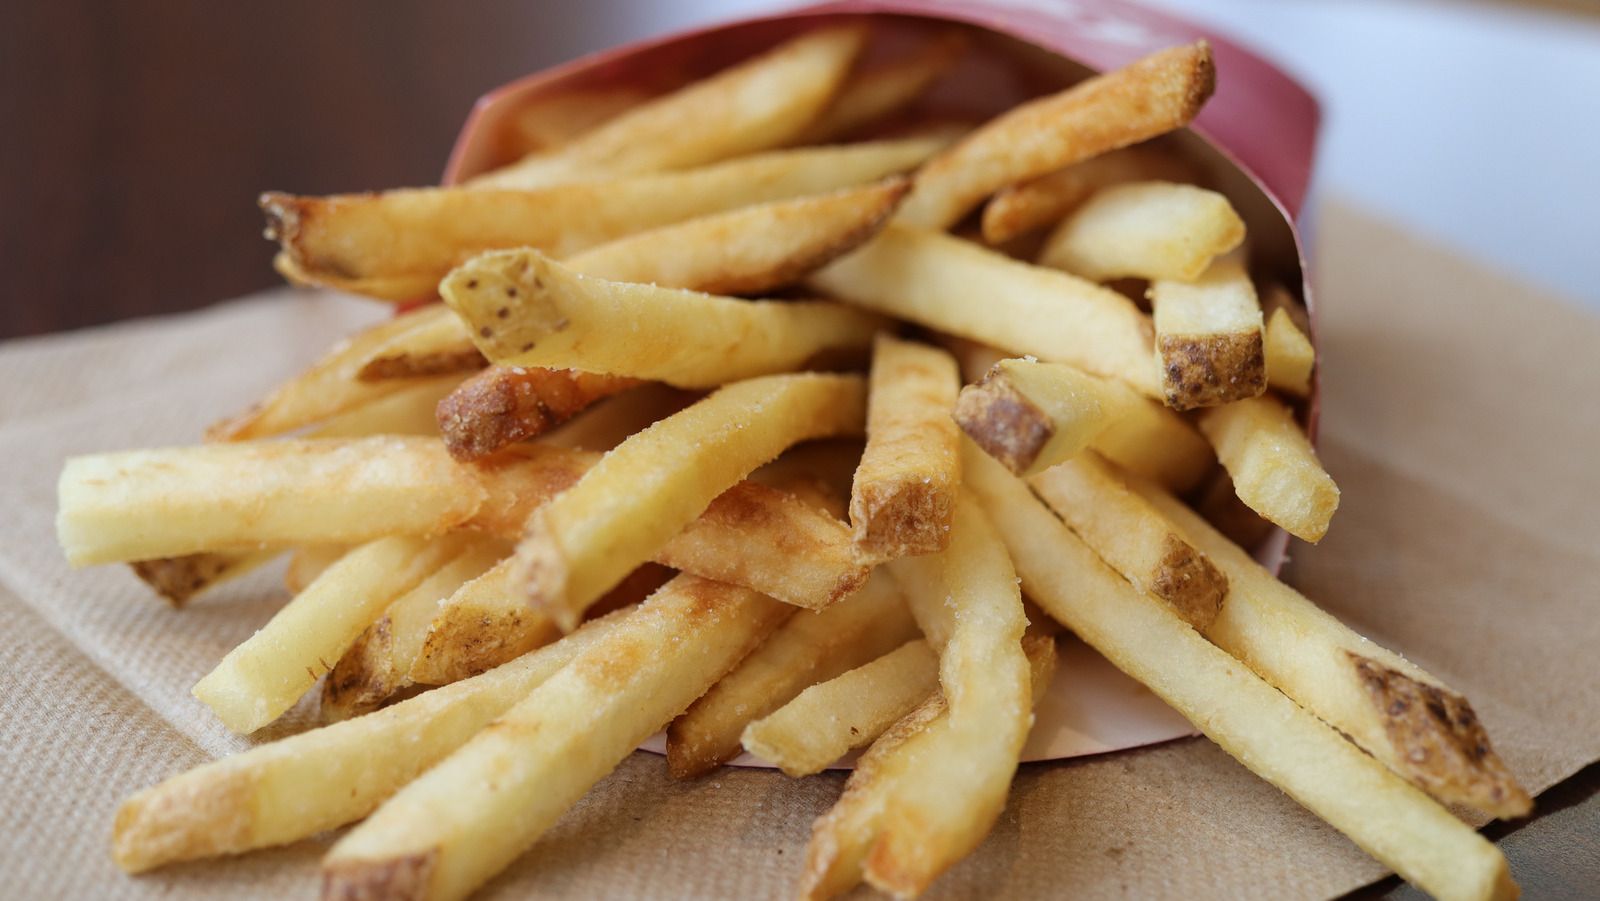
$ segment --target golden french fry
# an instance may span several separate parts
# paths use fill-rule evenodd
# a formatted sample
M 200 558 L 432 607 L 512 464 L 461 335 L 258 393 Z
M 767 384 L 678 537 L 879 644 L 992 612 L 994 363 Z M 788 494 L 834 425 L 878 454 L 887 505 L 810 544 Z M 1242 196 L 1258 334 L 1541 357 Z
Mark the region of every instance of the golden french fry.
M 299 594 L 329 567 L 351 550 L 351 545 L 334 543 L 309 545 L 296 548 L 290 556 L 284 578 L 285 587 L 291 595 Z
M 819 772 L 850 750 L 870 743 L 938 689 L 938 656 L 923 639 L 915 639 L 870 662 L 808 688 L 780 708 L 746 726 L 740 741 L 746 750 L 780 767 L 787 775 L 798 777 Z
M 661 383 L 650 382 L 601 401 L 579 413 L 572 419 L 539 436 L 539 443 L 559 447 L 603 452 L 611 449 L 633 434 L 661 419 L 683 409 L 701 397 L 703 393 L 674 388 Z
M 876 316 L 830 301 L 748 301 L 682 290 L 588 278 L 559 265 L 537 251 L 526 249 L 486 253 L 450 273 L 440 285 L 442 295 L 470 326 L 479 349 L 496 364 L 571 368 L 663 381 L 684 388 L 703 388 L 752 377 L 796 370 L 818 355 L 864 350 L 881 320 Z
M 696 169 L 530 191 L 478 191 L 459 188 L 402 189 L 373 194 L 307 197 L 267 192 L 259 202 L 268 219 L 268 236 L 283 245 L 278 267 L 296 284 L 321 284 L 386 300 L 409 300 L 434 294 L 438 281 L 454 267 L 487 250 L 531 246 L 562 258 L 636 233 L 753 204 L 786 200 L 868 183 L 913 168 L 949 142 L 945 137 L 925 137 L 838 146 L 774 151 Z
M 1287 309 L 1279 307 L 1268 317 L 1264 339 L 1264 349 L 1266 374 L 1269 387 L 1297 398 L 1309 397 L 1312 385 L 1312 373 L 1315 363 L 1315 351 L 1310 339 L 1296 325 Z
M 864 425 L 865 386 L 859 377 L 815 374 L 797 374 L 753 379 L 728 385 L 698 403 L 623 441 L 570 489 L 532 514 L 517 553 L 523 590 L 566 630 L 571 630 L 586 607 L 707 509 L 715 497 L 798 441 L 860 432 Z
M 1148 318 L 1129 300 L 1116 292 L 1061 272 L 1017 261 L 976 244 L 943 233 L 891 224 L 870 243 L 815 273 L 807 283 L 857 305 L 1001 348 L 1017 355 L 1031 355 L 1047 361 L 1071 363 L 1092 373 L 1120 379 L 1148 396 L 1159 397 L 1156 373 L 1150 362 L 1152 331 Z M 974 286 L 982 285 L 982 303 L 973 301 Z
M 411 313 L 414 326 L 367 350 L 356 371 L 356 377 L 363 381 L 384 381 L 390 379 L 454 374 L 463 376 L 484 367 L 487 363 L 471 344 L 454 340 L 455 335 L 465 335 L 465 329 L 451 310 L 442 304 L 424 304 Z
M 1239 247 L 1245 236 L 1245 224 L 1224 195 L 1191 185 L 1161 181 L 1138 181 L 1101 188 L 1051 233 L 1038 257 L 1039 264 L 1058 268 L 1097 282 L 1123 278 L 1161 279 L 1188 282 L 1200 278 L 1214 258 Z
M 759 295 L 799 280 L 804 275 L 869 240 L 881 228 L 910 187 L 910 181 L 900 176 L 865 186 L 841 189 L 830 193 L 749 206 L 624 237 L 566 259 L 564 264 L 573 271 L 604 279 L 692 289 L 714 294 Z
M 642 383 L 638 379 L 576 370 L 493 366 L 461 383 L 435 406 L 436 426 L 451 456 L 462 463 L 477 460 L 520 440 L 535 437 L 567 420 L 599 400 Z
M 692 167 L 782 145 L 794 139 L 827 105 L 845 79 L 866 38 L 865 26 L 847 25 L 818 29 L 790 40 L 764 54 L 634 108 L 574 138 L 552 153 L 538 153 L 467 182 L 472 188 L 527 189 L 600 177 Z
M 536 98 L 514 111 L 504 126 L 507 141 L 519 155 L 552 150 L 569 143 L 576 137 L 652 99 L 652 94 L 636 86 L 614 84 L 566 91 Z
M 457 751 L 389 799 L 373 815 L 342 838 L 323 860 L 324 897 L 404 897 L 421 901 L 454 901 L 467 895 L 531 846 L 562 814 L 635 747 L 703 693 L 794 610 L 752 591 L 683 575 L 670 582 L 602 638 Z
M 794 141 L 798 144 L 822 143 L 850 136 L 862 128 L 882 121 L 914 102 L 937 80 L 948 72 L 966 51 L 967 39 L 961 32 L 951 29 L 940 31 L 903 56 L 852 72 L 830 104 Z
M 284 383 L 267 396 L 236 416 L 213 425 L 207 430 L 206 439 L 213 442 L 242 441 L 278 435 L 316 423 L 401 390 L 407 383 L 397 380 L 371 383 L 359 381 L 357 374 L 368 353 L 396 337 L 431 321 L 438 314 L 425 308 L 386 321 L 337 343 L 306 371 Z
M 113 831 L 113 859 L 123 870 L 137 874 L 173 862 L 230 854 L 293 842 L 355 821 L 462 744 L 584 650 L 599 641 L 624 617 L 620 612 L 592 622 L 558 642 L 481 676 L 414 697 L 371 715 L 303 733 L 200 766 L 133 795 L 118 808 Z
M 462 377 L 459 373 L 439 377 L 410 380 L 396 391 L 337 414 L 305 433 L 308 438 L 351 438 L 378 435 L 406 435 L 438 437 L 440 432 L 435 413 L 438 404 L 461 384 Z
M 1443 801 L 1474 806 L 1502 819 L 1527 815 L 1532 801 L 1496 754 L 1468 699 L 1405 659 L 1359 635 L 1256 564 L 1252 558 L 1166 492 L 1146 482 L 1129 479 L 1128 486 L 1156 508 L 1229 575 L 1230 590 L 1220 616 L 1202 632 L 1219 647 L 1243 661 L 1253 671 L 1345 735 L 1394 772 Z
M 1022 104 L 990 121 L 929 164 L 919 174 L 915 188 L 897 216 L 900 222 L 928 228 L 947 229 L 987 196 L 1004 187 L 1032 179 L 1114 149 L 1133 144 L 1188 124 L 1215 89 L 1215 74 L 1209 46 L 1201 41 L 1159 52 L 1114 72 L 1094 77 L 1057 94 Z
M 1266 395 L 1206 409 L 1199 420 L 1199 428 L 1210 442 L 1233 481 L 1237 496 L 1257 513 L 1305 541 L 1317 542 L 1324 534 L 1339 502 L 1339 489 L 1321 465 L 1303 430 L 1297 425 L 1292 412 L 1278 400 Z
M 960 480 L 959 432 L 950 415 L 961 383 L 957 363 L 949 354 L 933 346 L 900 340 L 882 332 L 875 339 L 868 400 L 867 443 L 853 477 L 850 512 L 856 549 L 867 561 L 880 562 L 902 556 L 935 553 L 948 544 L 950 521 Z
M 1160 280 L 1152 282 L 1148 294 L 1153 306 L 1157 357 L 1161 373 L 1163 397 L 1167 405 L 1179 410 L 1214 406 L 1261 395 L 1267 382 L 1260 307 L 1251 281 L 1238 254 L 1216 259 L 1195 282 Z
M 1118 667 L 1145 684 L 1242 763 L 1351 838 L 1359 846 L 1418 887 L 1440 899 L 1513 899 L 1518 894 L 1499 849 L 1416 789 L 1200 635 L 1159 600 L 1142 593 L 1108 567 L 1016 479 L 984 454 L 967 454 L 965 483 L 981 496 L 1012 555 L 1027 595 Z
M 1229 588 L 1228 578 L 1147 501 L 1129 491 L 1121 475 L 1094 452 L 1089 451 L 1030 478 L 1027 483 L 1086 544 L 1137 588 L 1163 600 L 1187 623 L 1204 633 L 1217 617 Z
M 181 556 L 132 561 L 130 567 L 138 577 L 174 607 L 181 608 L 196 595 L 214 586 L 247 573 L 282 554 L 283 548 L 264 548 L 251 550 L 200 552 Z
M 1189 184 L 1197 180 L 1196 169 L 1176 153 L 1144 144 L 1107 152 L 1035 179 L 1001 189 L 985 206 L 982 217 L 982 232 L 985 242 L 994 245 L 1002 244 L 1031 231 L 1057 223 L 1097 190 L 1114 184 L 1155 179 Z
M 390 603 L 462 552 L 468 539 L 458 534 L 435 539 L 383 538 L 351 551 L 323 572 L 308 588 L 283 607 L 262 629 L 226 655 L 216 668 L 196 684 L 192 693 L 214 711 L 225 726 L 234 732 L 250 733 L 270 723 L 296 702 L 343 654 Z
M 877 658 L 917 635 L 917 627 L 893 579 L 885 572 L 876 572 L 856 594 L 820 612 L 803 611 L 793 616 L 735 668 L 672 722 L 667 731 L 667 755 L 670 774 L 678 780 L 701 776 L 738 755 L 746 725 L 786 704 L 805 689 Z
M 1003 807 L 1032 720 L 1030 670 L 1021 642 L 1027 623 L 1014 570 L 1000 536 L 971 493 L 963 491 L 953 517 L 949 547 L 942 553 L 894 560 L 887 564 L 903 587 L 909 605 L 930 644 L 940 652 L 940 683 L 949 707 L 945 729 L 917 755 L 916 776 L 895 787 L 884 812 L 878 837 L 863 867 L 867 882 L 899 897 L 915 897 L 983 840 Z
M 486 537 L 469 542 L 456 556 L 392 601 L 341 657 L 323 682 L 320 708 L 323 722 L 333 722 L 369 713 L 412 684 L 411 670 L 420 653 L 426 634 L 438 607 L 468 582 L 478 578 L 511 553 L 512 545 L 501 539 Z

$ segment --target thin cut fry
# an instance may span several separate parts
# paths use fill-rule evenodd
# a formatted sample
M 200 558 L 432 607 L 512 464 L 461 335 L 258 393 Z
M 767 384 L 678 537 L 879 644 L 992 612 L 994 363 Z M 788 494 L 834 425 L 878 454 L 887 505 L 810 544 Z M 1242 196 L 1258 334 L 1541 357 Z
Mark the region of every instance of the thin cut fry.
M 1177 154 L 1146 145 L 1138 145 L 1104 153 L 1035 179 L 1002 189 L 985 206 L 982 218 L 982 231 L 985 242 L 994 245 L 1002 244 L 1028 232 L 1055 224 L 1100 188 L 1131 181 L 1160 180 L 1190 184 L 1198 179 L 1194 167 Z
M 297 595 L 307 587 L 330 566 L 351 550 L 351 546 L 346 544 L 315 544 L 296 548 L 291 555 L 285 571 L 284 581 L 285 587 L 291 595 Z
M 467 538 L 447 535 L 438 539 L 384 538 L 347 553 L 277 613 L 261 630 L 226 655 L 214 670 L 196 684 L 192 694 L 210 707 L 230 730 L 247 734 L 265 726 L 294 704 L 333 665 L 388 604 L 463 551 Z
M 403 789 L 336 844 L 323 861 L 323 898 L 405 898 L 417 901 L 454 901 L 467 895 L 530 847 L 563 813 L 632 750 L 712 685 L 794 609 L 753 592 L 684 575 L 674 579 L 592 646 L 456 752 Z
M 879 562 L 904 556 L 934 553 L 948 545 L 950 521 L 960 480 L 959 432 L 950 415 L 961 383 L 956 361 L 947 353 L 932 346 L 901 340 L 880 332 L 875 341 L 868 402 L 867 443 L 853 478 L 850 513 L 856 547 L 866 561 Z
M 1027 480 L 1034 490 L 1088 546 L 1137 588 L 1163 600 L 1185 621 L 1203 633 L 1217 617 L 1229 588 L 1228 578 L 1144 499 L 1129 490 L 1119 473 L 1091 450 Z
M 1189 282 L 1154 280 L 1147 292 L 1153 306 L 1157 356 L 1160 364 L 1163 397 L 1167 405 L 1179 410 L 1215 406 L 1260 395 L 1266 388 L 1267 381 L 1263 343 L 1261 311 L 1253 286 L 1238 254 L 1217 258 L 1197 281 Z
M 1245 240 L 1245 224 L 1224 195 L 1194 186 L 1163 181 L 1139 181 L 1100 189 L 1051 233 L 1040 253 L 1038 262 L 1099 282 L 1122 278 L 1164 279 L 1188 282 L 1198 279 L 1215 257 L 1233 250 Z
M 452 272 L 439 286 L 445 299 L 472 328 L 475 342 L 490 360 L 503 365 L 573 368 L 662 381 L 685 388 L 710 387 L 741 379 L 799 369 L 816 355 L 865 350 L 881 319 L 845 305 L 824 301 L 748 301 L 675 289 L 586 278 L 558 264 L 533 249 L 486 253 Z
M 197 767 L 130 796 L 118 809 L 113 832 L 113 856 L 119 868 L 136 874 L 162 865 L 290 843 L 362 818 L 389 796 L 450 753 L 583 651 L 603 638 L 626 615 L 620 612 L 591 622 L 557 643 L 469 681 L 414 697 L 372 715 L 309 731 Z
M 1305 541 L 1318 542 L 1325 533 L 1339 502 L 1339 490 L 1323 467 L 1290 410 L 1275 398 L 1266 395 L 1205 410 L 1198 424 L 1232 478 L 1238 497 L 1257 513 Z
M 870 309 L 998 347 L 1017 355 L 1031 355 L 1047 361 L 1072 363 L 1089 372 L 1122 380 L 1148 396 L 1159 397 L 1155 367 L 1151 364 L 1152 330 L 1147 317 L 1129 300 L 1116 292 L 1065 273 L 1016 261 L 976 244 L 938 232 L 891 224 L 872 242 L 814 274 L 807 282 L 827 293 Z M 975 286 L 982 286 L 982 302 L 974 302 Z
M 1312 385 L 1312 373 L 1315 363 L 1315 352 L 1311 341 L 1296 325 L 1287 309 L 1280 307 L 1273 311 L 1266 325 L 1264 347 L 1267 380 L 1269 387 L 1297 398 L 1309 397 Z
M 518 162 L 469 181 L 471 187 L 528 189 L 598 177 L 686 168 L 782 145 L 792 140 L 823 110 L 843 82 L 867 35 L 865 26 L 849 25 L 819 29 L 785 42 L 773 50 L 635 108 L 579 136 L 552 153 L 531 155 Z
M 859 432 L 864 426 L 865 386 L 859 377 L 801 374 L 752 379 L 725 387 L 707 398 L 624 441 L 571 488 L 533 513 L 517 553 L 523 590 L 567 631 L 574 627 L 586 607 L 702 513 L 718 495 L 797 441 Z
M 884 63 L 857 70 L 850 75 L 826 110 L 795 139 L 796 144 L 822 143 L 849 137 L 862 128 L 880 122 L 909 105 L 950 69 L 967 50 L 966 36 L 953 28 L 940 31 L 907 54 Z
M 642 383 L 638 379 L 576 370 L 493 366 L 460 384 L 435 406 L 436 425 L 452 458 L 463 463 L 480 459 L 513 443 L 540 435 L 570 418 L 601 399 Z
M 917 185 L 897 216 L 904 223 L 929 228 L 946 229 L 995 191 L 1060 169 L 1104 152 L 1133 144 L 1188 124 L 1216 87 L 1210 47 L 1202 42 L 1161 51 L 1114 72 L 1092 78 L 1062 92 L 1021 105 L 996 118 L 927 165 L 918 176 Z
M 1516 898 L 1517 891 L 1499 849 L 1335 731 L 1199 635 L 1159 600 L 1140 592 L 1103 563 L 1017 480 L 984 454 L 967 455 L 966 483 L 982 496 L 1015 561 L 1027 595 L 1126 673 L 1143 682 L 1242 763 L 1298 801 L 1417 887 L 1445 901 Z
M 867 745 L 938 689 L 938 656 L 923 639 L 915 639 L 866 664 L 808 688 L 785 705 L 746 726 L 740 741 L 746 750 L 778 766 L 789 776 L 796 777 L 818 773 L 850 750 Z
M 1000 361 L 976 383 L 963 387 L 953 411 L 953 419 L 974 443 L 1017 475 L 1030 475 L 1069 459 L 1090 445 L 1111 423 L 1107 408 L 1116 402 L 1107 383 L 1066 364 L 1052 364 L 1013 359 Z
M 451 393 L 463 381 L 460 373 L 443 376 L 409 381 L 397 391 L 347 410 L 328 419 L 306 433 L 307 438 L 351 438 L 385 434 L 438 437 L 439 431 L 435 411 L 440 401 Z
M 667 732 L 667 762 L 673 779 L 690 779 L 703 775 L 738 755 L 741 735 L 747 724 L 783 706 L 804 689 L 873 660 L 917 635 L 917 627 L 893 579 L 885 572 L 876 572 L 856 594 L 820 612 L 798 612 L 670 725 Z
M 1408 661 L 1356 633 L 1263 569 L 1248 555 L 1170 495 L 1147 483 L 1130 479 L 1129 485 L 1163 514 L 1230 576 L 1230 592 L 1221 614 L 1203 634 L 1342 733 L 1402 777 L 1445 802 L 1467 804 L 1504 819 L 1528 814 L 1533 803 L 1494 751 L 1468 699 Z

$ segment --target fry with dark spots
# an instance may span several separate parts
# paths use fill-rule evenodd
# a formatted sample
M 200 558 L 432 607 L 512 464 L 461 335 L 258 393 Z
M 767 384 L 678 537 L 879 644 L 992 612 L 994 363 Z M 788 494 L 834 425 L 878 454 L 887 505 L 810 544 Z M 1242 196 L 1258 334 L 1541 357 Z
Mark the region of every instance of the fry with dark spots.
M 641 383 L 633 378 L 572 370 L 494 366 L 462 383 L 436 407 L 439 428 L 451 456 L 462 463 L 477 460 L 511 444 L 536 436 L 572 417 L 600 399 Z

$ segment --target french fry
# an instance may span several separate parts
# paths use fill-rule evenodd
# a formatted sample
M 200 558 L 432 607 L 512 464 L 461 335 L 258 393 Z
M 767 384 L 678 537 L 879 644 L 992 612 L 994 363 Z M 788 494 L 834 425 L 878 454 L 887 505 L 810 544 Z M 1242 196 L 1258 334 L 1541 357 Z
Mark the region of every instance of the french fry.
M 580 135 L 552 153 L 539 153 L 469 181 L 474 188 L 527 189 L 599 177 L 677 169 L 704 164 L 786 144 L 799 134 L 824 109 L 844 81 L 867 36 L 864 26 L 848 25 L 818 29 L 788 41 L 766 53 L 632 109 Z
M 959 367 L 949 354 L 933 346 L 900 340 L 882 332 L 875 339 L 868 401 L 867 442 L 852 482 L 850 513 L 856 548 L 865 560 L 879 562 L 903 556 L 935 553 L 948 545 L 950 521 L 960 480 L 959 432 L 950 415 L 960 387 Z
M 1125 672 L 1144 683 L 1242 763 L 1351 838 L 1359 846 L 1418 887 L 1443 901 L 1516 898 L 1517 891 L 1499 849 L 1289 698 L 1248 671 L 1224 651 L 1204 639 L 1159 600 L 1142 593 L 1108 567 L 1017 480 L 984 454 L 967 454 L 965 483 L 981 496 L 1015 561 L 1025 590 L 1032 599 Z
M 903 783 L 917 778 L 920 759 L 942 740 L 938 733 L 948 730 L 948 707 L 943 693 L 938 690 L 894 724 L 876 740 L 866 754 L 859 759 L 839 801 L 814 824 L 801 877 L 799 897 L 802 901 L 824 901 L 848 890 L 862 881 L 864 861 L 875 848 L 891 799 Z M 1034 703 L 1040 699 L 1056 668 L 1055 640 L 1046 634 L 1028 634 L 1020 641 L 1028 660 Z
M 513 591 L 510 580 L 511 562 L 508 558 L 466 584 L 438 605 L 410 671 L 410 681 L 425 685 L 447 685 L 488 671 L 561 637 L 560 629 Z M 640 567 L 595 606 L 619 608 L 642 600 L 675 574 L 659 564 L 650 563 Z
M 783 706 L 803 690 L 877 658 L 916 636 L 917 627 L 893 579 L 885 572 L 876 572 L 856 594 L 820 612 L 798 612 L 668 726 L 666 747 L 669 771 L 674 779 L 693 779 L 738 756 L 741 736 L 747 724 Z
M 462 377 L 459 373 L 439 377 L 411 380 L 396 391 L 337 414 L 305 433 L 308 438 L 350 438 L 384 434 L 438 437 L 440 432 L 435 413 L 438 404 L 461 384 Z
M 450 269 L 487 250 L 531 246 L 564 258 L 632 234 L 753 204 L 787 200 L 869 183 L 915 167 L 949 142 L 945 137 L 924 137 L 846 145 L 775 151 L 690 170 L 530 191 L 478 191 L 459 188 L 403 189 L 370 194 L 310 198 L 270 192 L 260 198 L 269 238 L 280 242 L 279 268 L 296 284 L 322 284 L 384 300 L 409 300 L 434 294 L 438 282 Z
M 371 715 L 302 733 L 200 766 L 132 795 L 118 809 L 113 830 L 113 857 L 119 868 L 135 874 L 168 864 L 290 843 L 362 818 L 393 793 L 454 750 L 616 626 L 626 614 L 618 613 L 589 623 L 560 641 L 473 679 L 414 697 Z
M 1152 594 L 1168 604 L 1183 620 L 1204 634 L 1218 615 L 1229 587 L 1228 577 L 1144 499 L 1129 490 L 1119 473 L 1091 450 L 1029 479 L 1028 484 L 1089 547 L 1140 590 Z
M 1153 306 L 1156 348 L 1161 373 L 1163 398 L 1167 405 L 1179 410 L 1215 406 L 1260 395 L 1267 385 L 1260 307 L 1252 284 L 1238 254 L 1216 259 L 1198 280 L 1191 282 L 1160 280 L 1152 282 L 1148 294 Z
M 1061 169 L 1104 152 L 1131 145 L 1188 124 L 1215 89 L 1215 74 L 1209 46 L 1202 42 L 1161 51 L 1114 72 L 1090 78 L 1062 92 L 1021 105 L 993 119 L 945 153 L 934 159 L 919 173 L 916 187 L 897 215 L 899 222 L 935 229 L 948 228 L 994 191 Z
M 604 398 L 640 384 L 639 379 L 577 370 L 493 366 L 463 382 L 435 405 L 436 427 L 453 459 L 463 463 L 477 460 L 518 441 L 540 435 Z
M 575 626 L 581 611 L 707 509 L 716 496 L 737 484 L 745 475 L 799 441 L 859 432 L 864 426 L 865 386 L 859 377 L 803 374 L 752 379 L 726 386 L 700 402 L 625 440 L 565 493 L 533 513 L 517 553 L 520 583 L 534 603 L 544 608 L 565 631 Z
M 652 99 L 651 93 L 633 85 L 605 85 L 561 92 L 553 95 L 540 97 L 516 110 L 505 124 L 506 141 L 522 155 L 553 150 L 571 142 L 575 137 Z
M 864 865 L 864 878 L 873 886 L 901 897 L 916 897 L 941 874 L 980 843 L 1003 808 L 1021 749 L 1032 723 L 1029 663 L 1020 643 L 1027 625 L 1015 574 L 1001 539 L 973 494 L 963 493 L 955 510 L 948 549 L 941 553 L 893 560 L 888 565 L 904 589 L 908 603 L 931 646 L 940 651 L 940 683 L 949 707 L 946 730 L 918 756 L 915 778 L 904 780 L 892 793 L 881 822 L 880 833 Z
M 509 556 L 513 546 L 500 539 L 487 537 L 470 542 L 452 559 L 392 601 L 337 662 L 322 684 L 321 713 L 324 722 L 334 722 L 369 713 L 412 684 L 411 669 L 419 655 L 428 629 L 441 602 Z
M 323 572 L 308 588 L 283 607 L 262 629 L 226 655 L 216 668 L 196 684 L 192 693 L 214 711 L 231 731 L 247 734 L 269 724 L 296 702 L 339 658 L 388 605 L 461 552 L 467 539 L 455 535 L 432 539 L 399 537 L 380 539 L 353 550 Z
M 1065 273 L 1016 261 L 976 244 L 938 232 L 891 224 L 873 241 L 812 275 L 807 284 L 857 305 L 1001 348 L 1017 355 L 1031 355 L 1047 361 L 1071 363 L 1092 373 L 1120 379 L 1147 396 L 1159 397 L 1159 384 L 1150 361 L 1152 330 L 1147 317 L 1123 295 Z M 983 303 L 972 302 L 974 285 L 983 285 Z
M 452 463 L 437 439 L 382 436 L 360 439 L 316 439 L 205 445 L 200 447 L 142 450 L 69 458 L 59 484 L 58 538 L 73 566 L 173 556 L 227 548 L 366 541 L 384 534 L 430 535 L 466 523 L 484 502 L 484 492 L 473 473 Z
M 603 452 L 611 449 L 633 434 L 661 419 L 681 410 L 700 398 L 704 394 L 670 387 L 661 383 L 650 382 L 601 401 L 559 426 L 539 436 L 539 443 L 559 447 Z
M 436 304 L 426 304 L 411 313 L 415 326 L 369 349 L 360 363 L 355 376 L 362 381 L 383 381 L 388 379 L 471 373 L 488 364 L 469 342 L 464 345 L 451 337 L 466 332 L 449 308 Z
M 282 554 L 283 548 L 263 548 L 250 550 L 202 552 L 180 556 L 134 561 L 129 565 L 139 578 L 176 608 L 181 608 L 195 596 L 212 587 L 247 573 Z
M 1321 465 L 1306 436 L 1287 407 L 1271 396 L 1262 396 L 1204 410 L 1198 424 L 1232 479 L 1237 495 L 1250 508 L 1292 534 L 1310 542 L 1320 541 L 1339 502 L 1339 489 Z
M 313 582 L 325 570 L 344 556 L 352 547 L 347 544 L 315 544 L 296 548 L 290 556 L 284 578 L 285 587 L 292 596 L 298 594 Z
M 849 137 L 866 126 L 883 121 L 912 103 L 951 68 L 965 52 L 968 43 L 964 34 L 951 28 L 940 31 L 903 56 L 852 72 L 830 104 L 794 141 L 798 144 L 823 143 Z
M 336 844 L 323 861 L 323 897 L 409 898 L 418 901 L 455 901 L 489 879 L 529 847 L 575 802 L 643 740 L 688 706 L 794 610 L 752 591 L 683 575 L 670 582 L 608 633 L 460 749 L 400 791 Z
M 808 442 L 790 449 L 775 460 L 752 473 L 751 480 L 786 490 L 794 490 L 795 483 L 810 481 L 827 496 L 824 506 L 840 520 L 848 519 L 847 506 L 854 474 L 864 449 L 864 442 L 861 438 L 851 437 Z
M 1102 188 L 1071 214 L 1050 235 L 1038 257 L 1039 264 L 1058 268 L 1097 282 L 1129 277 L 1190 282 L 1200 278 L 1214 258 L 1240 247 L 1245 237 L 1245 224 L 1224 195 L 1191 185 L 1162 181 L 1138 181 Z
M 369 351 L 430 320 L 438 314 L 428 310 L 419 310 L 396 317 L 339 342 L 304 372 L 286 382 L 242 413 L 213 425 L 207 430 L 206 439 L 213 442 L 242 441 L 278 435 L 310 425 L 401 390 L 406 383 L 399 381 L 369 383 L 358 381 L 357 374 Z
M 1496 754 L 1468 699 L 1406 660 L 1359 635 L 1256 564 L 1252 558 L 1166 492 L 1147 483 L 1129 479 L 1129 487 L 1155 507 L 1229 575 L 1230 590 L 1220 616 L 1203 633 L 1217 645 L 1346 736 L 1394 772 L 1440 800 L 1474 806 L 1502 819 L 1526 815 L 1532 807 L 1530 798 Z
M 859 246 L 878 232 L 910 187 L 909 180 L 897 176 L 869 185 L 746 207 L 627 236 L 565 259 L 565 265 L 573 271 L 604 279 L 692 289 L 714 294 L 759 295 L 794 282 L 809 272 Z
M 558 264 L 532 249 L 486 253 L 450 273 L 440 285 L 442 295 L 470 326 L 479 349 L 494 363 L 516 366 L 568 367 L 662 381 L 679 387 L 700 388 L 797 369 L 817 355 L 865 350 L 880 318 L 832 301 L 747 301 L 695 292 L 587 278 Z
M 1001 189 L 985 206 L 982 215 L 982 232 L 985 242 L 994 245 L 1003 244 L 1028 232 L 1057 223 L 1096 191 L 1107 186 L 1134 181 L 1160 180 L 1190 184 L 1198 179 L 1195 168 L 1177 154 L 1147 145 L 1137 145 L 1104 153 L 1035 179 Z
M 1269 387 L 1297 398 L 1309 397 L 1312 385 L 1312 373 L 1315 363 L 1315 352 L 1310 340 L 1296 325 L 1287 309 L 1279 307 L 1268 317 L 1264 339 L 1264 353 L 1267 380 Z
M 788 776 L 797 777 L 818 773 L 850 750 L 867 745 L 938 689 L 938 655 L 923 639 L 915 639 L 866 664 L 805 689 L 785 705 L 747 725 L 740 739 L 744 749 L 780 767 Z

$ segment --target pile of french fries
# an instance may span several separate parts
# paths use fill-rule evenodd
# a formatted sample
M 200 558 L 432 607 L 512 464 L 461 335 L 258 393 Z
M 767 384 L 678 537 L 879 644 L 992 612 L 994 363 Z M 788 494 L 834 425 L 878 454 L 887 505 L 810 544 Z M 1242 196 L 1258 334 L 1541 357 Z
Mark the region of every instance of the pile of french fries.
M 1418 886 L 1444 900 L 1515 897 L 1501 853 L 1442 806 L 1460 803 L 1508 818 L 1531 808 L 1464 698 L 1409 662 L 1354 633 L 1267 572 L 1204 516 L 1231 503 L 1312 542 L 1322 537 L 1339 498 L 1294 413 L 1311 392 L 1314 358 L 1304 311 L 1289 290 L 1252 272 L 1244 220 L 1165 135 L 1190 122 L 1214 88 L 1208 46 L 1178 46 L 972 125 L 917 115 L 916 102 L 969 52 L 962 30 L 928 27 L 911 49 L 863 63 L 870 27 L 836 23 L 809 30 L 739 64 L 664 94 L 594 87 L 532 103 L 511 126 L 527 155 L 460 186 L 321 198 L 268 194 L 261 199 L 286 277 L 397 302 L 440 297 L 337 344 L 314 366 L 208 433 L 205 445 L 74 457 L 60 477 L 59 539 L 73 565 L 126 562 L 174 604 L 282 554 L 293 600 L 195 686 L 194 694 L 240 734 L 262 729 L 320 685 L 324 726 L 177 775 L 126 800 L 115 819 L 114 858 L 127 872 L 276 845 L 356 822 L 325 857 L 323 898 L 461 899 L 520 855 L 643 740 L 665 728 L 670 774 L 694 779 L 749 749 L 798 778 L 864 748 L 838 803 L 815 824 L 797 894 L 824 900 L 864 882 L 911 899 L 982 841 L 1002 809 L 1064 626 L 1157 693 L 1222 747 Z

